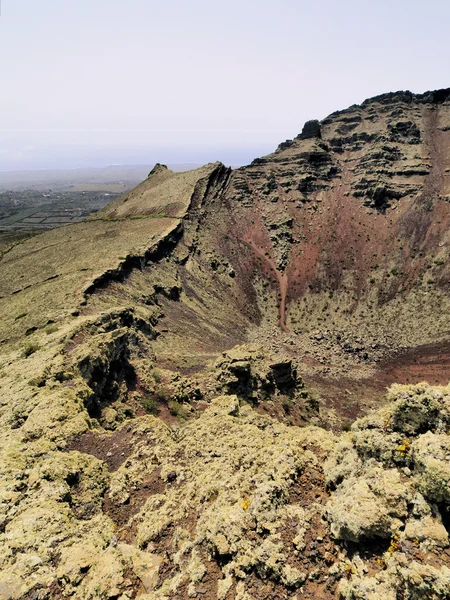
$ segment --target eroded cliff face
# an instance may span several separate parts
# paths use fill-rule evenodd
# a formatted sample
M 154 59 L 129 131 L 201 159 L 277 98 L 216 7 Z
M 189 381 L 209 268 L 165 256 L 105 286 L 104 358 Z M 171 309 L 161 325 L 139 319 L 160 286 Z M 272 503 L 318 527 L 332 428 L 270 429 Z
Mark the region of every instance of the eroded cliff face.
M 320 123 L 306 124 L 304 132 L 295 139 L 281 144 L 276 152 L 230 174 L 224 192 L 205 206 L 196 259 L 202 253 L 204 267 L 215 266 L 214 250 L 229 262 L 241 281 L 251 284 L 260 306 L 261 321 L 277 303 L 280 325 L 285 331 L 302 332 L 318 328 L 337 329 L 350 321 L 369 336 L 374 327 L 378 337 L 393 329 L 398 343 L 406 345 L 437 339 L 446 329 L 439 317 L 448 291 L 448 238 L 450 186 L 450 106 L 447 93 L 420 96 L 404 93 L 382 96 L 329 117 Z M 421 303 L 435 308 L 415 321 Z M 267 288 L 264 294 L 257 286 Z
M 159 164 L 142 184 L 86 222 L 49 232 L 5 250 L 0 262 L 2 318 L 0 356 L 1 495 L 0 500 L 0 599 L 103 598 L 259 600 L 265 598 L 446 599 L 450 585 L 449 523 L 450 391 L 446 385 L 450 377 L 449 303 L 450 89 L 419 96 L 404 92 L 377 97 L 320 121 L 308 122 L 299 137 L 282 143 L 274 153 L 234 171 L 218 163 L 177 175 Z M 385 388 L 396 381 L 416 385 L 394 385 L 385 398 Z

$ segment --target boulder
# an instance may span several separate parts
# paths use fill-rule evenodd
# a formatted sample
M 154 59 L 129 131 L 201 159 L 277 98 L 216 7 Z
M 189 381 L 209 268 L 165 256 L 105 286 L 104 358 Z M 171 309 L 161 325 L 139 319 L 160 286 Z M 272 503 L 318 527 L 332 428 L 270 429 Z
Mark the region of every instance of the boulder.
M 333 535 L 339 539 L 357 542 L 366 539 L 383 538 L 387 539 L 396 533 L 403 524 L 401 519 L 406 518 L 408 501 L 411 496 L 409 489 L 402 481 L 399 472 L 395 469 L 385 470 L 377 466 L 368 469 L 364 474 L 358 477 L 350 477 L 341 484 L 326 505 L 326 515 L 330 523 Z
M 431 432 L 427 432 L 416 439 L 411 445 L 414 468 L 414 473 L 416 477 L 418 486 L 420 490 L 426 498 L 434 502 L 450 504 L 450 439 L 448 435 L 444 434 L 435 434 Z

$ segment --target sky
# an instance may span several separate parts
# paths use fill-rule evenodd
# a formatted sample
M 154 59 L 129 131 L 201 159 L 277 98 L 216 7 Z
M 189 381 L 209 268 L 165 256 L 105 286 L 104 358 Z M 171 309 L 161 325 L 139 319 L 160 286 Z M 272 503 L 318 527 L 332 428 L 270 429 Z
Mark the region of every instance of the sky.
M 275 149 L 279 142 L 299 134 L 306 119 L 319 118 L 378 94 L 404 89 L 419 93 L 432 89 L 450 87 L 450 3 L 445 0 L 314 0 L 226 0 L 1 0 L 0 33 L 0 171 L 18 169 L 71 168 L 116 164 L 201 163 L 218 160 L 231 165 L 244 164 Z

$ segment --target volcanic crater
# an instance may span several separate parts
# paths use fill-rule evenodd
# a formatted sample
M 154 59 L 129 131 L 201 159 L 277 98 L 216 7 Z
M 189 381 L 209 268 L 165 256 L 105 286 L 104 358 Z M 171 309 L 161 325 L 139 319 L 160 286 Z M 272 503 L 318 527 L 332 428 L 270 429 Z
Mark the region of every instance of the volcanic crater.
M 295 139 L 283 141 L 274 152 L 234 171 L 219 162 L 179 174 L 158 163 L 144 182 L 82 222 L 27 238 L 5 249 L 0 258 L 0 426 L 3 441 L 0 452 L 0 600 L 68 598 L 251 600 L 316 598 L 350 600 L 445 599 L 450 588 L 449 550 L 450 478 L 450 298 L 450 88 L 418 95 L 405 91 L 381 95 L 317 121 L 308 121 Z
M 283 142 L 273 154 L 254 160 L 251 165 L 233 171 L 220 164 L 210 165 L 207 176 L 198 181 L 183 217 L 180 240 L 156 266 L 153 261 L 131 273 L 111 293 L 116 303 L 117 293 L 129 297 L 131 289 L 153 286 L 161 312 L 156 329 L 159 335 L 153 346 L 159 366 L 187 373 L 202 369 L 212 358 L 238 344 L 261 344 L 272 351 L 286 353 L 300 365 L 305 381 L 346 420 L 380 401 L 386 386 L 394 382 L 412 383 L 425 379 L 437 384 L 449 381 L 449 310 L 450 130 L 449 92 L 444 90 L 420 95 L 402 92 L 383 95 L 335 113 L 320 122 L 310 120 L 296 138 Z M 176 182 L 164 166 L 158 165 L 142 186 L 98 213 L 107 218 L 140 216 L 164 211 L 164 204 L 176 205 L 165 197 L 158 206 L 146 207 L 142 197 L 154 177 Z M 352 399 L 356 392 L 368 402 L 357 405 Z M 95 292 L 87 301 L 88 307 L 98 301 Z

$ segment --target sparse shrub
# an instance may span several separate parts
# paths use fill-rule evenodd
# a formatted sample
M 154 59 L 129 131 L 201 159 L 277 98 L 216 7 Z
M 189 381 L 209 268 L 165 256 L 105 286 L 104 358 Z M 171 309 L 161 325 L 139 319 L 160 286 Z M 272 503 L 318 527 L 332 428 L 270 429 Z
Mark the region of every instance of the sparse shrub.
M 346 419 L 342 421 L 342 431 L 346 432 L 351 430 L 352 420 L 348 419 Z
M 21 313 L 15 317 L 15 319 L 16 321 L 21 319 L 25 317 L 26 315 L 27 317 L 27 313 L 23 312 L 25 313 Z
M 161 381 L 161 374 L 159 370 L 160 369 L 154 369 L 152 370 L 152 374 L 151 372 L 153 378 L 156 383 L 160 383 Z
M 46 383 L 46 378 L 44 374 L 40 376 L 29 380 L 28 383 L 31 387 L 44 387 Z
M 399 541 L 399 537 L 396 535 L 394 535 L 391 540 L 390 545 L 388 549 L 388 552 L 391 554 L 397 552 L 400 547 Z
M 143 397 L 140 402 L 142 406 L 145 410 L 147 413 L 152 414 L 154 415 L 158 413 L 158 405 L 157 401 L 153 398 L 146 396 L 148 397 Z
M 189 412 L 188 408 L 183 405 L 183 404 L 178 402 L 174 400 L 170 400 L 168 403 L 169 412 L 174 416 L 178 417 L 179 419 L 183 419 L 187 418 Z
M 160 402 L 169 402 L 170 395 L 167 389 L 163 387 L 161 387 L 156 390 L 156 394 L 157 398 Z
M 40 348 L 39 344 L 38 344 L 34 342 L 29 344 L 24 348 L 23 353 L 23 358 L 27 358 L 34 353 Z
M 57 325 L 50 325 L 45 329 L 45 333 L 49 335 L 50 334 L 54 333 L 59 330 Z
M 174 400 L 170 400 L 168 405 L 169 411 L 173 416 L 178 416 L 180 412 L 181 408 L 181 404 L 178 402 Z
M 246 511 L 249 509 L 250 505 L 250 501 L 248 497 L 245 497 L 243 500 L 241 505 L 243 510 Z

